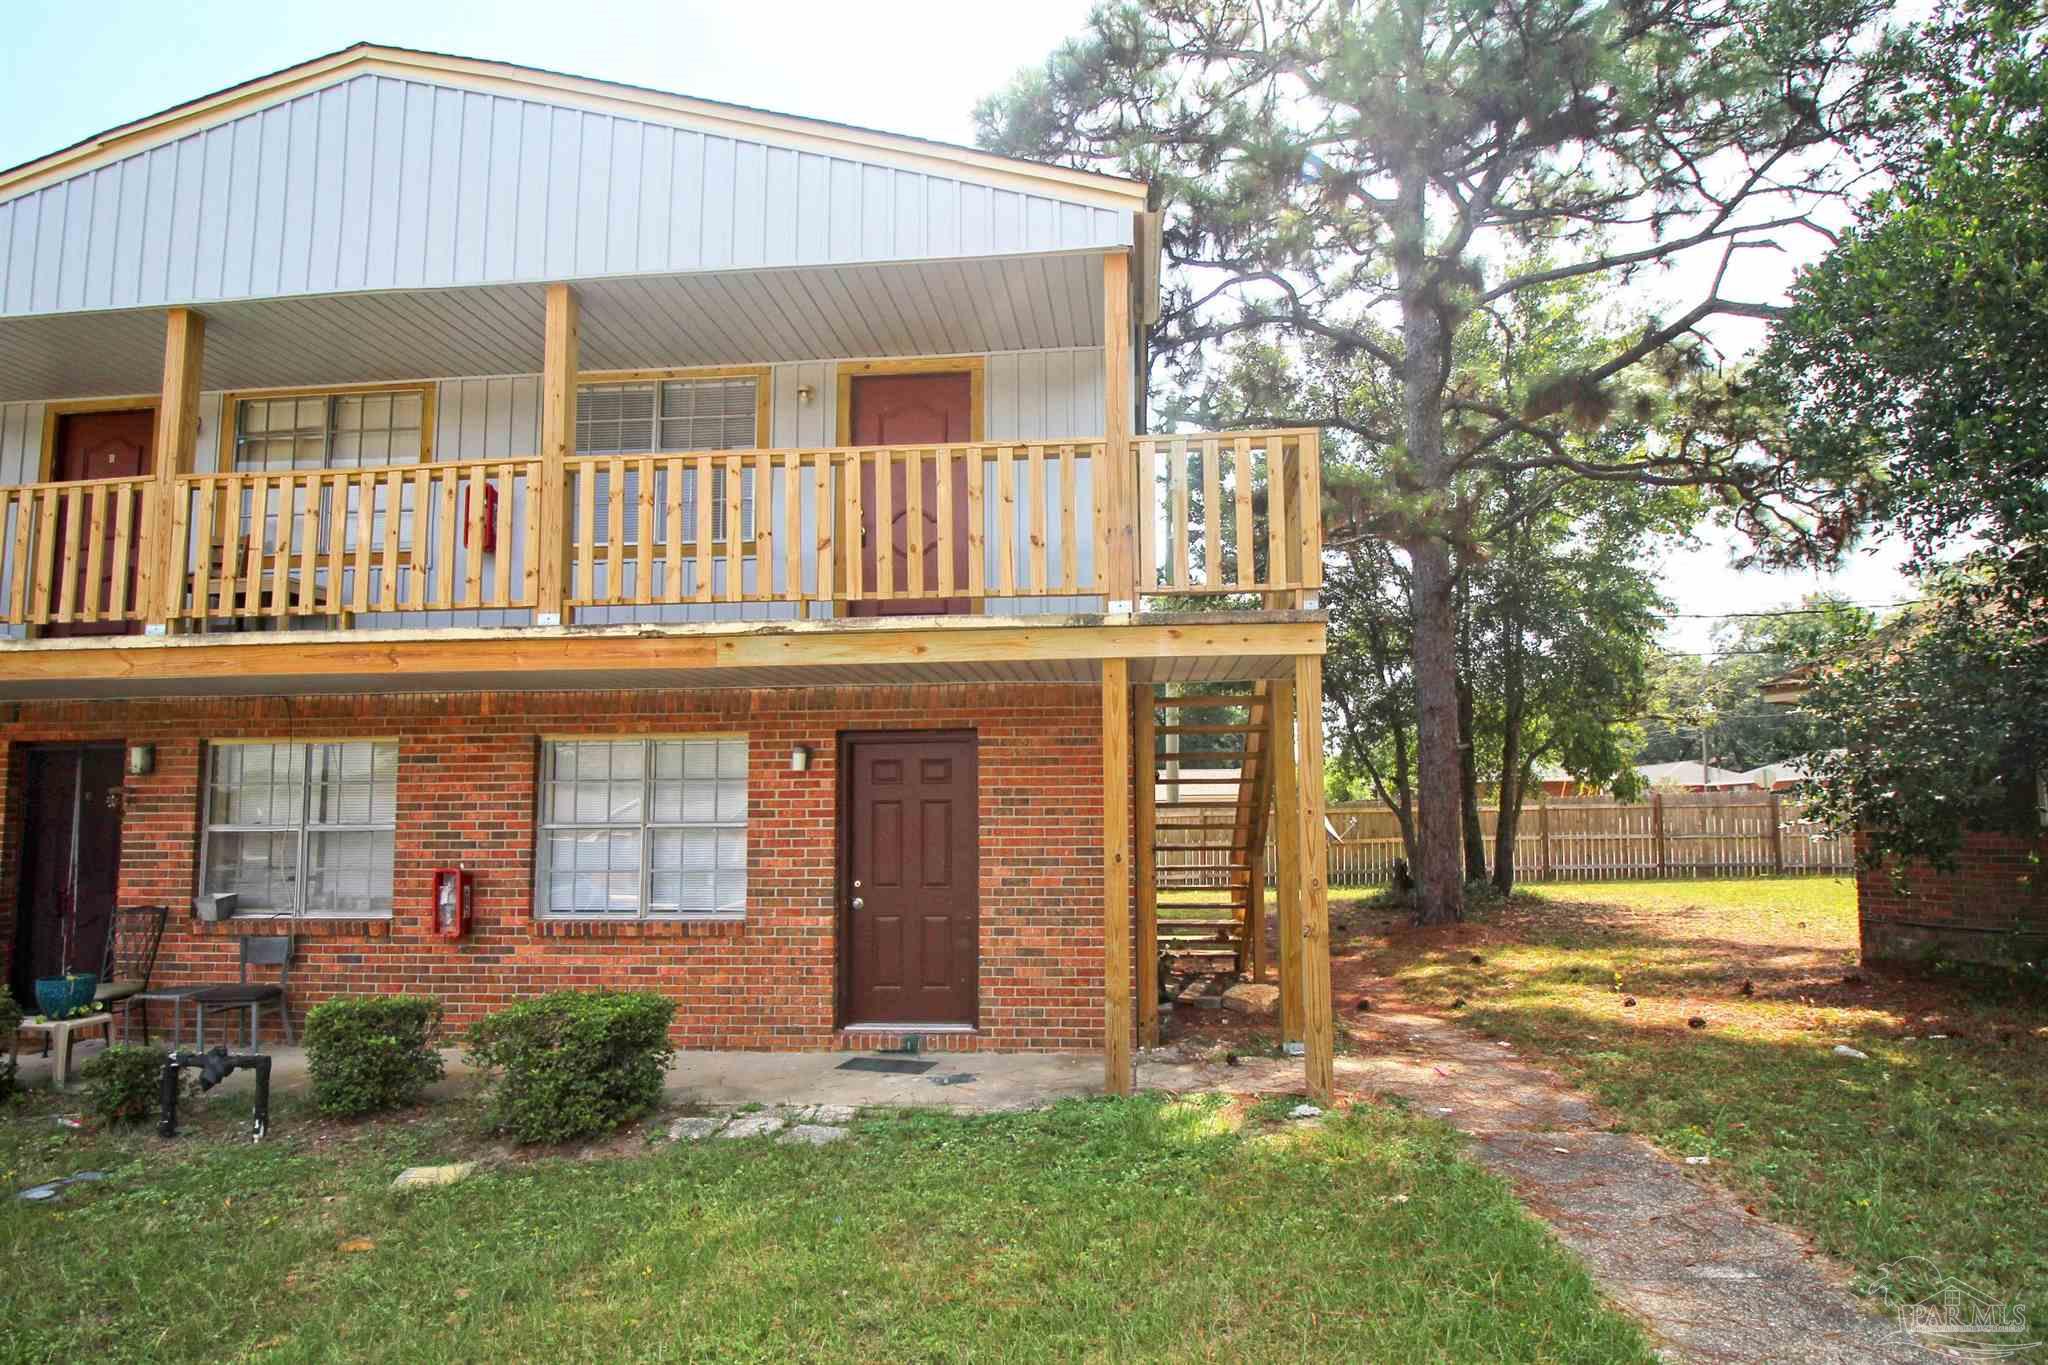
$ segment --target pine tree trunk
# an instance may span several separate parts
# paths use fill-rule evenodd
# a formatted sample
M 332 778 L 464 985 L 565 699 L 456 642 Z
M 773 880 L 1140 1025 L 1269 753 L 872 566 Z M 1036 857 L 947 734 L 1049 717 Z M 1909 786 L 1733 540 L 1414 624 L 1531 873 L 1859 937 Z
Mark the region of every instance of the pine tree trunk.
M 1436 528 L 1426 526 L 1403 546 L 1411 561 L 1414 677 L 1417 712 L 1417 918 L 1420 923 L 1445 923 L 1463 918 L 1463 887 L 1459 821 L 1459 780 L 1454 583 L 1449 545 Z M 1401 286 L 1403 419 L 1406 454 L 1422 487 L 1448 499 L 1453 473 L 1445 454 L 1443 435 L 1444 333 L 1437 292 L 1424 277 L 1430 272 L 1424 254 L 1427 231 L 1424 179 L 1411 175 L 1401 182 L 1394 211 L 1396 272 Z

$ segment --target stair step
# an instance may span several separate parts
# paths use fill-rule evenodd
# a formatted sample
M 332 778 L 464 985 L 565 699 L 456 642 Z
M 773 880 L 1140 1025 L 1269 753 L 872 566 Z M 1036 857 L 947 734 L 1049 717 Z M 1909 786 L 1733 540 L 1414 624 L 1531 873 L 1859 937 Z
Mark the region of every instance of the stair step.
M 1156 734 L 1202 735 L 1261 734 L 1266 727 L 1249 724 L 1180 724 L 1176 725 L 1163 725 L 1155 727 Z
M 1236 959 L 1241 955 L 1238 949 L 1231 947 L 1221 947 L 1192 949 L 1163 946 L 1162 951 L 1164 955 L 1176 958 L 1204 960 Z
M 1243 853 L 1246 846 L 1237 844 L 1156 844 L 1152 846 L 1155 852 L 1183 853 L 1196 852 L 1225 853 Z
M 1247 693 L 1243 694 L 1191 694 L 1174 697 L 1156 697 L 1155 706 L 1167 708 L 1190 708 L 1232 706 L 1262 706 L 1266 699 L 1263 695 Z
M 1194 918 L 1167 918 L 1163 917 L 1158 920 L 1158 931 L 1163 934 L 1174 930 L 1187 929 L 1211 930 L 1229 928 L 1233 929 L 1239 926 L 1240 921 L 1235 918 L 1198 919 Z

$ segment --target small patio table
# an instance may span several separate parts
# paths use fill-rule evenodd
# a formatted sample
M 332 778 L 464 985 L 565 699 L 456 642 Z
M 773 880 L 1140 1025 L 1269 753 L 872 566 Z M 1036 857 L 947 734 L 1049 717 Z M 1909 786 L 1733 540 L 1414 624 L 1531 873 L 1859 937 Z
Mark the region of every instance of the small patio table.
M 115 1039 L 112 1030 L 113 1014 L 106 1010 L 92 1015 L 63 1019 L 24 1019 L 18 1027 L 22 1032 L 39 1032 L 45 1035 L 54 1049 L 51 1083 L 53 1089 L 62 1089 L 71 1082 L 73 1043 L 74 1034 L 97 1028 L 110 1046 Z

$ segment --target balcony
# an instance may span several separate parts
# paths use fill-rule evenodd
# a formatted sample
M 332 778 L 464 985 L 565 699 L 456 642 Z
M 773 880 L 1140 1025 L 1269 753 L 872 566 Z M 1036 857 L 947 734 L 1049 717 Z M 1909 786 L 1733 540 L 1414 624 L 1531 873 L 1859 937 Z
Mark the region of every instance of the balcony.
M 0 645 L 0 675 L 13 695 L 51 694 L 34 680 L 109 678 L 104 694 L 147 671 L 186 666 L 196 645 L 236 647 L 198 679 L 307 672 L 318 646 L 438 643 L 431 681 L 456 672 L 549 668 L 533 642 L 598 637 L 728 642 L 707 667 L 741 667 L 731 640 L 790 637 L 803 629 L 841 640 L 835 657 L 854 667 L 848 634 L 944 628 L 961 659 L 1018 656 L 1026 626 L 1035 657 L 1075 660 L 1120 653 L 1117 641 L 1061 643 L 1055 627 L 1151 624 L 1181 616 L 1208 628 L 1301 617 L 1320 585 L 1318 434 L 1289 430 L 1128 438 L 1119 459 L 1104 439 L 588 456 L 445 461 L 364 469 L 217 473 L 37 484 L 0 489 L 0 623 L 49 638 Z M 335 686 L 362 681 L 361 648 L 334 669 Z M 475 647 L 491 638 L 529 642 L 513 656 Z M 298 652 L 257 664 L 249 647 Z M 1228 655 L 1232 637 L 1216 636 L 1206 652 Z M 1255 654 L 1261 647 L 1240 633 L 1235 648 Z

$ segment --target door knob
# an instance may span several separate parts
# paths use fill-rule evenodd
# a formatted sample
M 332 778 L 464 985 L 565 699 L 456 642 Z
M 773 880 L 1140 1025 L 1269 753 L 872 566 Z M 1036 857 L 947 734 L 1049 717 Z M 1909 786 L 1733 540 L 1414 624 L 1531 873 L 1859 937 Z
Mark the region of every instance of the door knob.
M 860 897 L 854 897 L 851 902 L 851 907 L 856 910 L 864 908 L 864 899 Z

